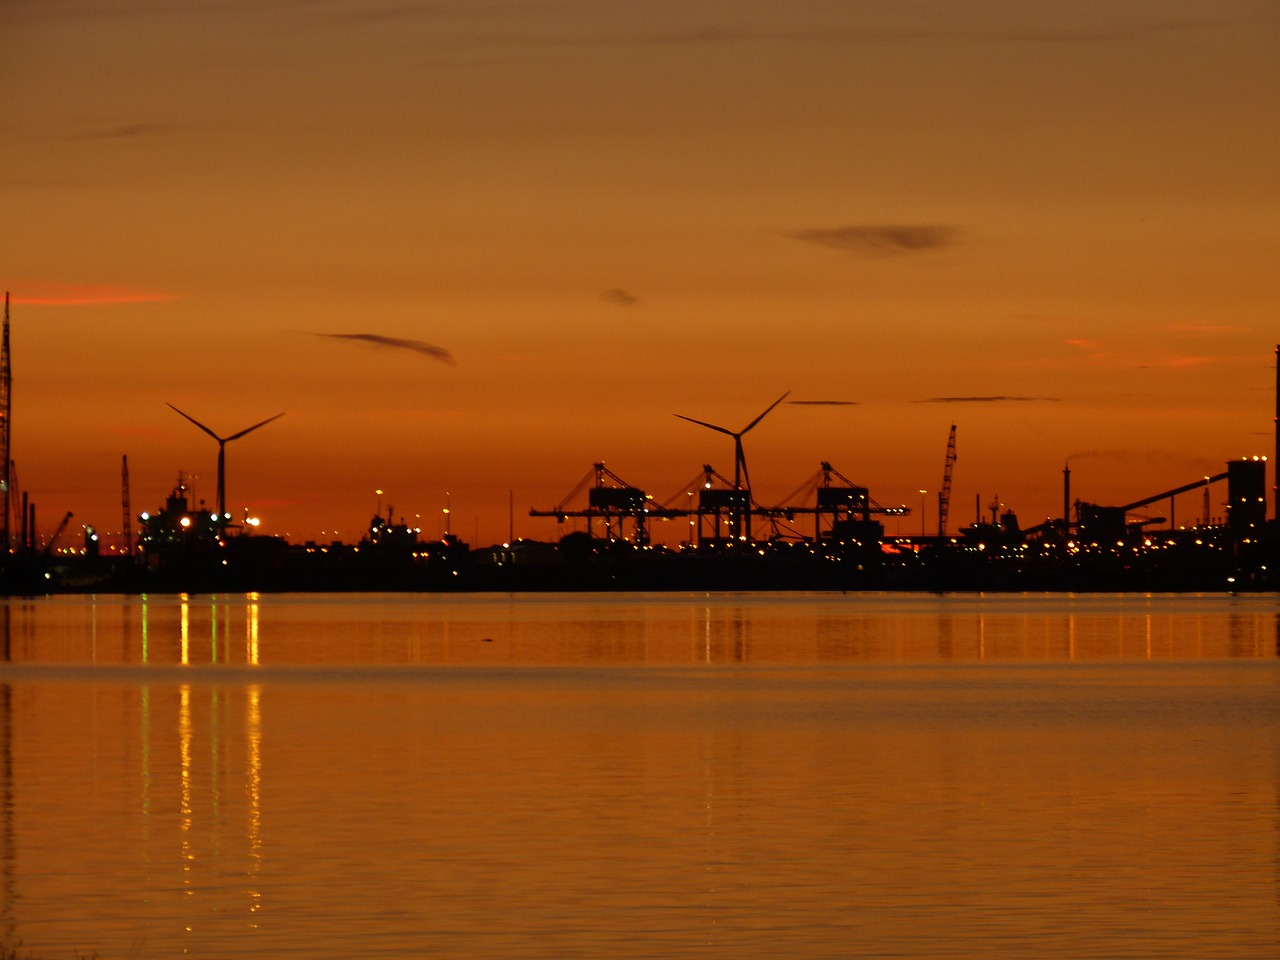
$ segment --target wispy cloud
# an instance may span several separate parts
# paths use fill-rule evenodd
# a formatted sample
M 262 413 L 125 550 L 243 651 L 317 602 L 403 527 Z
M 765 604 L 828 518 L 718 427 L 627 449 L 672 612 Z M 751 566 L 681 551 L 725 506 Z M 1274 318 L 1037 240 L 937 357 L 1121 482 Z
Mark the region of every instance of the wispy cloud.
M 106 140 L 142 138 L 171 133 L 178 128 L 174 125 L 157 123 L 138 122 L 94 129 L 71 134 L 66 138 L 72 140 Z
M 833 399 L 816 399 L 812 400 L 792 400 L 786 401 L 790 404 L 814 406 L 851 406 L 860 405 L 858 401 L 853 401 Z
M 579 20 L 572 31 L 542 33 L 497 31 L 489 38 L 493 41 L 528 46 L 588 47 L 695 46 L 768 42 L 837 45 L 992 42 L 1010 44 L 1093 44 L 1141 41 L 1169 34 L 1215 30 L 1252 22 L 1269 22 L 1266 16 L 1256 17 L 1177 18 L 1157 16 L 1118 22 L 1072 20 L 1021 29 L 1009 27 L 1003 20 L 993 20 L 990 24 L 970 23 L 962 27 L 898 25 L 888 23 L 878 26 L 861 23 L 856 26 L 790 19 L 753 24 L 727 20 L 683 27 L 618 32 L 614 21 Z M 371 21 L 430 16 L 439 19 L 444 12 L 435 4 L 425 7 L 398 3 L 380 11 L 361 8 L 358 18 Z
M 1068 338 L 1064 342 L 1068 345 L 1090 353 L 1095 353 L 1101 349 L 1103 342 L 1097 339 L 1085 338 Z
M 1035 324 L 1065 324 L 1069 323 L 1079 325 L 1079 318 L 1072 315 L 1025 312 L 1008 314 L 1007 319 L 1020 323 Z
M 984 396 L 967 396 L 937 397 L 911 401 L 915 403 L 973 403 L 1030 402 L 1059 402 L 1061 398 L 1053 397 L 1019 396 L 1010 395 L 988 395 Z
M 1221 335 L 1252 332 L 1250 328 L 1242 326 L 1208 322 L 1169 323 L 1165 328 L 1171 332 L 1204 335 Z
M 703 12 L 702 22 L 678 27 L 654 22 L 635 29 L 621 28 L 606 4 L 579 4 L 565 28 L 545 27 L 520 29 L 521 14 L 555 6 L 516 0 L 265 0 L 187 0 L 183 9 L 221 14 L 243 11 L 256 17 L 264 10 L 277 10 L 340 22 L 398 26 L 409 21 L 491 23 L 492 27 L 472 41 L 531 46 L 607 46 L 702 45 L 772 41 L 801 44 L 852 45 L 895 43 L 990 42 L 1021 44 L 1089 44 L 1140 41 L 1171 34 L 1216 30 L 1241 25 L 1274 25 L 1270 9 L 1197 16 L 1170 14 L 1157 7 L 1150 11 L 1111 12 L 1083 17 L 1072 6 L 1056 18 L 1034 17 L 1021 26 L 1000 11 L 986 17 L 967 16 L 951 25 L 944 17 L 924 24 L 919 17 L 860 17 L 856 19 L 798 16 L 783 4 L 778 15 L 751 17 Z M 168 16 L 168 8 L 151 0 L 116 0 L 110 3 L 93 0 L 40 0 L 15 4 L 14 16 L 27 21 Z
M 1147 40 L 1170 34 L 1203 32 L 1257 21 L 1257 18 L 1231 17 L 1173 18 L 1156 16 L 1150 19 L 1128 23 L 1100 24 L 1093 26 L 1076 23 L 1056 27 L 1051 25 L 1041 29 L 1014 30 L 996 29 L 968 34 L 955 34 L 960 39 L 983 39 L 1019 43 L 1108 43 Z
M 955 227 L 943 225 L 853 225 L 833 228 L 812 228 L 782 233 L 784 237 L 836 249 L 867 255 L 899 255 L 940 249 L 953 243 L 958 233 Z
M 131 303 L 164 302 L 179 299 L 176 295 L 167 292 L 142 290 L 120 285 L 60 283 L 56 282 L 31 281 L 14 283 L 9 300 L 13 304 L 44 306 L 94 306 Z
M 1200 458 L 1164 450 L 1121 449 L 1088 449 L 1071 453 L 1066 458 L 1067 465 L 1080 460 L 1114 460 L 1146 462 L 1159 462 L 1177 465 L 1193 464 L 1200 466 L 1202 462 Z
M 621 306 L 632 306 L 639 302 L 639 297 L 633 293 L 624 289 L 618 288 L 613 288 L 603 292 L 602 297 L 605 299 Z
M 1224 362 L 1229 357 L 1187 352 L 1176 353 L 1130 343 L 1115 342 L 1089 338 L 1072 338 L 1063 342 L 1082 351 L 1088 362 L 1101 366 L 1114 366 L 1138 369 L 1180 369 Z
M 455 361 L 451 353 L 444 348 L 416 340 L 392 337 L 368 333 L 313 333 L 314 336 L 366 344 L 379 348 L 409 351 L 452 365 Z
M 1157 358 L 1151 362 L 1136 364 L 1140 368 L 1185 368 L 1202 366 L 1222 362 L 1224 358 L 1204 355 L 1176 355 Z

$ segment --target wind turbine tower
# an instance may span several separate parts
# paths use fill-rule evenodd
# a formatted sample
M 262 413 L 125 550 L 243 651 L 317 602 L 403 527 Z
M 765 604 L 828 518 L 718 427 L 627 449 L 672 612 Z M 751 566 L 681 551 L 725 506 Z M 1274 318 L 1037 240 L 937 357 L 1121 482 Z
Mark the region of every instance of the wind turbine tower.
M 166 403 L 169 407 L 217 441 L 219 445 L 217 463 L 217 507 L 218 515 L 217 522 L 220 529 L 224 528 L 229 516 L 226 511 L 225 488 L 225 447 L 227 443 L 236 440 L 284 415 L 283 412 L 226 437 L 219 436 L 212 430 L 170 403 Z
M 745 493 L 745 497 L 730 532 L 731 537 L 735 540 L 742 536 L 751 537 L 751 506 L 752 500 L 748 469 L 742 442 L 743 435 L 751 430 L 770 412 L 790 394 L 788 390 L 741 430 L 733 431 L 725 427 L 678 414 L 677 417 L 727 435 L 733 437 L 735 446 L 734 489 Z
M 0 346 L 0 486 L 3 496 L 3 511 L 0 523 L 0 549 L 7 554 L 10 549 L 11 476 L 10 463 L 10 429 L 11 395 L 9 294 L 6 290 L 3 326 L 3 337 Z

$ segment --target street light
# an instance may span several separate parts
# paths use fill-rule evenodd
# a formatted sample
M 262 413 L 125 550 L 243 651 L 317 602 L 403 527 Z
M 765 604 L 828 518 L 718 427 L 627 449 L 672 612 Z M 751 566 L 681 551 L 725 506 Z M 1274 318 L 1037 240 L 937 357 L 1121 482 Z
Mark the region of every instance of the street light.
M 926 536 L 925 500 L 925 496 L 928 490 L 920 489 L 919 492 L 921 496 L 921 504 L 920 508 L 921 516 L 921 534 L 922 538 Z

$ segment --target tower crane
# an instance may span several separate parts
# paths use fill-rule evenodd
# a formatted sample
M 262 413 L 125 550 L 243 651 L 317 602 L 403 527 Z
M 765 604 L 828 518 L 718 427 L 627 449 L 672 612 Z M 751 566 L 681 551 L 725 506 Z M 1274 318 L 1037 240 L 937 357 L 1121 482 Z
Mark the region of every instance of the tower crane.
M 943 482 L 939 495 L 939 507 L 938 512 L 939 518 L 938 535 L 940 539 L 946 536 L 953 467 L 956 459 L 956 424 L 951 424 L 945 459 Z

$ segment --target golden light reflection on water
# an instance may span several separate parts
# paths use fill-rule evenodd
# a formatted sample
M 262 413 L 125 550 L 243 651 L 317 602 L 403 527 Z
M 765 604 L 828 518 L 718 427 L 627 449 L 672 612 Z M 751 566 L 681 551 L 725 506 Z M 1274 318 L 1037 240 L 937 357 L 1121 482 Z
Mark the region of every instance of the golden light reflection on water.
M 179 839 L 181 846 L 181 862 L 183 893 L 188 896 L 193 894 L 191 873 L 194 857 L 191 834 L 193 814 L 192 795 L 192 726 L 190 700 L 191 694 L 190 685 L 184 684 L 179 687 L 179 707 L 177 729 L 179 760 Z
M 262 817 L 262 737 L 261 714 L 261 688 L 251 684 L 247 690 L 246 729 L 247 750 L 245 791 L 248 805 L 247 832 L 249 863 L 247 893 L 251 903 L 250 912 L 255 913 L 262 908 L 262 893 L 257 881 L 263 862 Z
M 725 595 L 653 598 L 637 595 L 577 598 L 567 619 L 554 614 L 568 600 L 501 596 L 430 596 L 385 600 L 369 612 L 350 599 L 247 595 L 53 599 L 20 604 L 8 662 L 290 666 L 334 664 L 389 665 L 583 664 L 910 663 L 949 661 L 1068 661 L 1269 658 L 1277 656 L 1280 608 L 1274 595 L 1243 597 L 984 597 Z M 100 611 L 119 608 L 118 626 L 107 631 Z M 233 631 L 244 631 L 243 649 L 232 645 Z
M 187 594 L 182 594 L 179 599 L 180 623 L 180 663 L 186 665 L 190 663 L 190 649 L 189 624 L 190 612 Z
M 259 662 L 259 598 L 257 594 L 248 594 L 246 608 L 247 614 L 245 622 L 246 632 L 246 662 L 256 666 Z
M 1280 939 L 1280 681 L 1275 603 L 1085 603 L 1078 608 L 863 604 L 713 597 L 646 604 L 635 598 L 519 602 L 497 597 L 443 605 L 244 597 L 123 599 L 121 617 L 56 603 L 7 606 L 9 662 L 0 664 L 0 753 L 3 757 L 0 931 L 43 956 L 163 957 L 558 956 L 1272 957 Z

